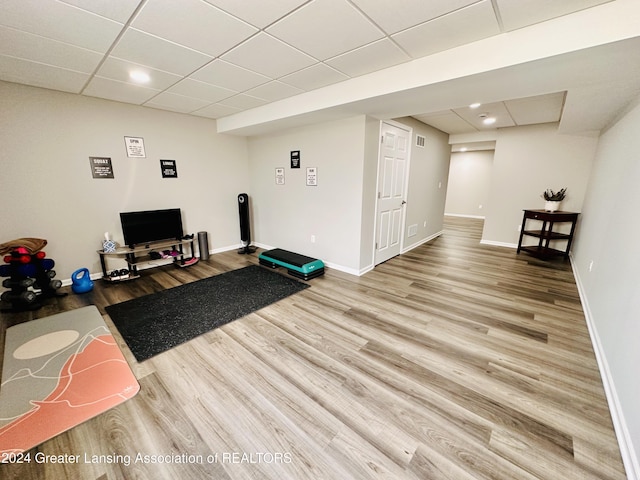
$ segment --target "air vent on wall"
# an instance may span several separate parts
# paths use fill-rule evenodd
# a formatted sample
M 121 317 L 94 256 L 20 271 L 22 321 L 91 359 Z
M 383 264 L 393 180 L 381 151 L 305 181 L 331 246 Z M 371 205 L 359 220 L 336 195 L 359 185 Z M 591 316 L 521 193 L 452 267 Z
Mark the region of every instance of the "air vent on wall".
M 423 148 L 425 147 L 425 137 L 421 135 L 416 135 L 416 146 Z

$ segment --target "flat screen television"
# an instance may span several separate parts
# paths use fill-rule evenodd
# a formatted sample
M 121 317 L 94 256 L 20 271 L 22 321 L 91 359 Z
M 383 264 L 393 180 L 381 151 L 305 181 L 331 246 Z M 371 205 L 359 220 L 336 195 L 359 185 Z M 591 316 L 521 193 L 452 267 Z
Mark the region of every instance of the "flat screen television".
M 183 238 L 183 231 L 181 213 L 181 209 L 166 209 L 160 210 L 125 212 L 120 213 L 120 216 L 125 244 L 132 248 L 137 245 L 148 244 L 152 242 L 166 240 L 179 240 Z

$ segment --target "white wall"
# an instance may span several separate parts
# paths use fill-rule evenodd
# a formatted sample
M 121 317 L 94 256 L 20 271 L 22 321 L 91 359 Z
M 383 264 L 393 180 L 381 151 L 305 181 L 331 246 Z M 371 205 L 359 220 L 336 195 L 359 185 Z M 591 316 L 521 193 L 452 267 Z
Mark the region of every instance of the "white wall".
M 374 261 L 375 225 L 375 220 L 377 196 L 377 181 L 379 146 L 380 146 L 380 121 L 367 116 L 365 123 L 364 152 L 364 160 L 362 176 L 362 206 L 360 236 L 361 234 L 360 252 L 359 273 L 363 273 L 373 268 Z
M 451 154 L 451 162 L 445 207 L 445 214 L 484 218 L 490 191 L 490 187 L 494 150 L 457 152 Z
M 373 268 L 373 253 L 377 171 L 380 136 L 380 122 L 364 115 L 342 120 L 291 129 L 268 135 L 250 138 L 249 145 L 254 240 L 261 246 L 282 248 L 321 259 L 328 265 L 353 274 L 361 274 Z M 448 135 L 412 119 L 396 119 L 427 138 L 427 148 L 411 150 L 411 172 L 407 199 L 406 226 L 419 222 L 418 235 L 405 239 L 405 250 L 419 244 L 441 231 L 449 161 Z M 318 168 L 318 187 L 305 186 L 305 169 L 310 166 Z M 290 169 L 290 150 L 301 150 L 301 169 Z M 276 167 L 285 167 L 286 185 L 275 185 L 274 174 Z M 311 242 L 311 235 L 315 236 L 315 243 Z M 428 227 L 423 227 L 425 219 Z
M 640 162 L 637 155 L 640 150 L 640 99 L 637 100 L 623 118 L 601 136 L 583 210 L 581 227 L 573 249 L 573 264 L 595 343 L 614 415 L 623 453 L 631 452 L 625 459 L 629 478 L 640 478 L 640 374 L 640 254 L 638 250 L 640 227 L 637 216 L 640 199 Z
M 0 163 L 2 170 L 0 178 L 0 206 L 2 213 L 1 242 L 28 236 L 48 239 L 47 255 L 56 261 L 57 279 L 69 279 L 73 271 L 85 266 L 92 272 L 101 272 L 98 254 L 105 230 L 111 232 L 117 241 L 122 241 L 119 211 L 181 207 L 185 232 L 208 231 L 211 250 L 235 247 L 240 243 L 236 195 L 249 188 L 246 139 L 217 134 L 215 121 L 207 119 L 8 83 L 0 82 Z M 92 179 L 88 156 L 111 156 L 115 179 Z M 123 136 L 144 137 L 147 158 L 127 158 Z M 177 160 L 178 179 L 161 179 L 160 158 Z
M 366 116 L 358 116 L 344 120 L 297 128 L 249 139 L 249 152 L 253 235 L 255 242 L 263 246 L 282 248 L 322 260 L 329 265 L 353 273 L 360 272 L 361 225 L 362 219 Z M 317 167 L 318 186 L 306 186 L 306 167 Z M 290 168 L 290 151 L 300 150 L 301 165 L 299 169 Z M 285 167 L 285 185 L 275 184 L 275 170 L 279 167 Z M 313 235 L 316 242 L 310 241 Z
M 560 207 L 563 211 L 581 212 L 584 198 L 597 144 L 598 138 L 558 134 L 556 123 L 498 129 L 489 196 L 485 213 L 486 218 L 483 233 L 483 242 L 508 246 L 517 246 L 519 234 L 518 229 L 522 222 L 523 209 L 544 209 L 544 201 L 540 196 L 548 187 L 555 191 L 567 186 L 567 196 Z
M 450 146 L 448 142 L 448 135 L 436 129 L 409 117 L 404 117 L 395 120 L 405 125 L 412 128 L 410 174 L 407 196 L 405 227 L 405 240 L 403 244 L 403 251 L 413 248 L 438 235 L 442 232 L 445 200 L 447 193 L 447 181 L 449 174 Z M 425 148 L 416 147 L 416 135 L 421 135 L 425 137 Z M 417 234 L 410 237 L 408 230 L 413 225 L 417 226 Z
M 315 256 L 357 275 L 372 267 L 379 121 L 363 116 L 248 139 L 216 133 L 215 121 L 169 112 L 20 85 L 0 81 L 0 159 L 2 167 L 0 194 L 3 216 L 1 242 L 30 236 L 48 239 L 47 254 L 56 261 L 57 278 L 68 281 L 73 271 L 84 266 L 97 275 L 101 269 L 97 253 L 106 230 L 119 242 L 123 242 L 119 216 L 121 211 L 181 207 L 186 232 L 208 231 L 211 251 L 235 248 L 239 243 L 237 193 L 246 192 L 251 196 L 254 241 Z M 407 224 L 420 223 L 419 241 L 441 230 L 448 163 L 446 135 L 419 122 L 407 119 L 415 131 L 427 136 L 428 148 L 416 154 L 408 196 Z M 89 156 L 111 157 L 115 179 L 92 179 Z M 147 158 L 127 158 L 124 136 L 144 137 Z M 177 160 L 178 179 L 161 179 L 159 159 Z M 318 167 L 318 187 L 304 185 L 307 166 Z M 292 170 L 289 166 L 289 151 L 302 150 L 302 169 Z M 275 186 L 274 167 L 286 167 L 286 185 Z M 124 262 L 115 262 L 113 268 L 125 267 Z

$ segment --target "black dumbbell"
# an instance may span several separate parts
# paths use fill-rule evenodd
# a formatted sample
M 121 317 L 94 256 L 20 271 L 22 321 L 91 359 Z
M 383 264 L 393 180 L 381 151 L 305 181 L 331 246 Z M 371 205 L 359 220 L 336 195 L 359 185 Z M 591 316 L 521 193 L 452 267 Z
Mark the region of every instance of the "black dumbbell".
M 18 293 L 9 291 L 3 292 L 0 298 L 3 301 L 14 303 L 32 303 L 36 300 L 37 296 L 35 292 L 29 290 Z
M 3 287 L 8 288 L 27 288 L 31 286 L 35 283 L 35 279 L 31 278 L 26 278 L 18 280 L 14 280 L 10 278 L 6 278 L 2 283 Z

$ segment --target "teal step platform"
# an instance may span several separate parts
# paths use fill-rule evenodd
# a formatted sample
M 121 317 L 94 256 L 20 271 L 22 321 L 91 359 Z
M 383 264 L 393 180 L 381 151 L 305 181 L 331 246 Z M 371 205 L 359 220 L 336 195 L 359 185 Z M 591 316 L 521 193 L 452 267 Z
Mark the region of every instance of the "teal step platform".
M 306 280 L 320 276 L 324 274 L 324 263 L 320 260 L 309 257 L 281 249 L 273 249 L 260 253 L 259 258 L 259 263 L 264 266 L 275 268 L 279 266 L 286 268 L 290 275 Z

